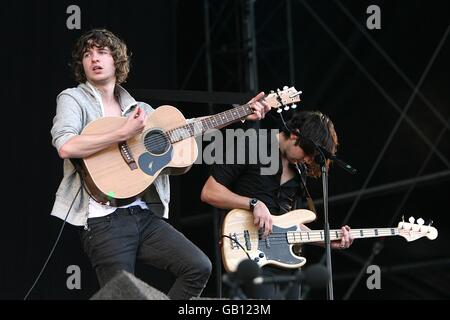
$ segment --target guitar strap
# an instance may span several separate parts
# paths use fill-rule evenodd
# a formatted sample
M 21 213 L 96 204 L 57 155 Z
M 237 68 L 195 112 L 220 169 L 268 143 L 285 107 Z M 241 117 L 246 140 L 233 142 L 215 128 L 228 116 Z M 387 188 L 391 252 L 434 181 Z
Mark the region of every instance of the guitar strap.
M 295 202 L 293 210 L 294 209 L 303 209 L 300 207 L 302 203 L 303 204 L 305 197 L 306 199 L 306 207 L 317 215 L 316 209 L 311 196 L 307 188 L 306 183 L 306 169 L 302 171 L 300 167 L 296 166 L 299 173 L 300 177 L 301 184 L 302 186 L 297 193 Z
M 307 188 L 306 189 L 306 185 L 304 185 L 304 188 L 306 192 L 307 208 L 311 211 L 315 213 L 317 215 L 316 209 L 313 201 L 311 197 Z

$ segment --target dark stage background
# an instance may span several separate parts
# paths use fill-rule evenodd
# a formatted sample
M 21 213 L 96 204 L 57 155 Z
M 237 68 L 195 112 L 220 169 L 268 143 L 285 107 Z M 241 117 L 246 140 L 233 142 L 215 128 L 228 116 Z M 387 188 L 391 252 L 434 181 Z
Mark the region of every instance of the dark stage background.
M 187 118 L 225 110 L 229 104 L 216 103 L 208 106 L 208 101 L 195 95 L 172 100 L 170 90 L 182 90 L 217 91 L 252 94 L 257 88 L 266 92 L 290 84 L 303 91 L 302 109 L 320 109 L 334 121 L 340 140 L 339 155 L 359 170 L 358 176 L 351 176 L 335 166 L 330 175 L 330 226 L 335 229 L 345 222 L 354 228 L 387 227 L 400 221 L 402 215 L 433 220 L 440 236 L 434 241 L 422 239 L 409 243 L 398 237 L 386 239 L 381 250 L 369 264 L 378 264 L 383 270 L 380 290 L 367 290 L 365 266 L 378 239 L 357 240 L 349 250 L 333 253 L 335 299 L 450 299 L 449 251 L 450 139 L 449 128 L 450 74 L 449 1 L 343 1 L 255 0 L 255 36 L 257 64 L 253 70 L 247 53 L 251 48 L 245 38 L 246 1 L 166 1 L 20 1 L 3 3 L 1 11 L 3 77 L 2 84 L 4 117 L 2 128 L 3 190 L 0 280 L 0 299 L 22 299 L 30 288 L 57 237 L 62 221 L 49 215 L 62 173 L 62 163 L 51 143 L 50 130 L 55 110 L 55 96 L 65 88 L 75 86 L 68 64 L 73 43 L 84 32 L 94 27 L 106 27 L 124 39 L 132 53 L 132 71 L 125 86 L 140 99 L 153 105 L 170 104 L 179 108 Z M 75 228 L 67 226 L 50 262 L 29 299 L 87 299 L 98 290 L 95 274 L 82 250 Z M 215 267 L 219 265 L 213 231 L 215 227 L 212 208 L 200 202 L 200 190 L 208 175 L 208 165 L 198 165 L 185 175 L 172 178 L 171 222 L 207 253 Z M 174 280 L 162 271 L 139 265 L 136 276 L 165 292 Z M 368 30 L 366 8 L 373 3 L 381 7 L 381 30 Z M 82 273 L 81 290 L 67 290 L 67 268 L 71 265 L 79 265 Z M 74 4 L 81 8 L 81 30 L 70 30 L 66 27 L 67 7 Z M 310 180 L 311 191 L 318 202 L 319 220 L 310 226 L 321 230 L 321 180 Z M 320 261 L 324 252 L 320 247 L 307 247 L 304 252 L 310 264 Z M 203 295 L 217 297 L 218 281 L 214 272 Z M 260 127 L 274 128 L 279 125 L 278 115 L 273 110 Z M 325 291 L 310 293 L 306 298 L 325 299 Z M 249 70 L 257 71 L 257 85 L 249 79 Z M 245 103 L 241 95 L 236 95 L 236 103 Z M 209 34 L 210 44 L 205 44 L 205 34 Z M 205 23 L 205 12 L 209 13 L 209 23 Z M 362 277 L 355 281 L 362 269 Z

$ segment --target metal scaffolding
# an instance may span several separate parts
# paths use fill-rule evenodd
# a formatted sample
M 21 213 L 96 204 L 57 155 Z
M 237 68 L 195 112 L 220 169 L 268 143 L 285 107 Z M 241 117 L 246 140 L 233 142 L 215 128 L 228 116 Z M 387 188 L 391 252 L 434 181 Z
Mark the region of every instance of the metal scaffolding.
M 262 87 L 266 88 L 276 84 L 288 83 L 293 86 L 296 81 L 295 64 L 296 60 L 294 42 L 295 37 L 293 23 L 294 8 L 292 0 L 275 1 L 270 11 L 259 15 L 258 6 L 260 1 L 252 0 L 238 1 L 240 0 L 225 1 L 203 0 L 204 35 L 204 44 L 199 47 L 196 57 L 181 83 L 182 90 L 189 86 L 190 79 L 196 68 L 205 69 L 207 93 L 217 95 L 225 91 L 255 93 Z M 329 36 L 345 55 L 399 114 L 397 123 L 386 141 L 361 188 L 352 192 L 333 196 L 329 200 L 331 206 L 351 201 L 352 205 L 345 218 L 344 223 L 348 221 L 360 201 L 372 197 L 378 197 L 399 192 L 405 192 L 397 211 L 391 219 L 395 219 L 400 209 L 412 191 L 416 187 L 447 181 L 450 177 L 450 163 L 447 155 L 438 148 L 439 143 L 449 128 L 449 120 L 444 118 L 420 90 L 421 85 L 450 32 L 450 26 L 445 32 L 420 80 L 415 85 L 386 53 L 357 22 L 343 4 L 337 0 L 332 1 L 358 29 L 361 33 L 399 75 L 411 89 L 412 93 L 405 107 L 399 106 L 383 87 L 335 34 L 315 10 L 314 6 L 303 0 L 296 0 L 295 4 L 310 15 Z M 396 181 L 372 187 L 368 187 L 374 173 L 402 122 L 406 123 L 429 148 L 430 152 L 415 177 L 400 181 Z M 406 113 L 416 96 L 428 107 L 443 126 L 438 138 L 433 141 L 428 138 L 421 129 Z M 215 229 L 214 238 L 217 244 L 220 239 L 218 213 L 202 213 L 181 219 L 180 225 L 187 225 L 193 222 L 210 224 L 213 216 Z M 423 170 L 433 154 L 445 165 L 446 169 L 439 172 L 424 175 Z M 374 259 L 373 254 L 366 258 L 358 258 L 364 267 Z M 357 278 L 346 293 L 345 298 L 350 297 L 359 279 Z M 216 111 L 210 100 L 205 100 L 210 114 Z M 272 29 L 280 30 L 280 25 L 284 25 L 283 35 L 275 34 Z M 217 252 L 215 258 L 216 266 L 220 267 L 220 256 Z M 221 287 L 221 279 L 218 275 L 216 279 L 219 292 Z M 317 200 L 316 204 L 321 206 L 321 200 Z M 419 264 L 409 266 L 420 268 Z M 349 275 L 340 277 L 348 279 Z M 375 242 L 374 248 L 380 244 Z M 409 267 L 406 265 L 398 270 Z M 287 67 L 290 72 L 284 72 Z M 393 279 L 399 283 L 400 279 Z

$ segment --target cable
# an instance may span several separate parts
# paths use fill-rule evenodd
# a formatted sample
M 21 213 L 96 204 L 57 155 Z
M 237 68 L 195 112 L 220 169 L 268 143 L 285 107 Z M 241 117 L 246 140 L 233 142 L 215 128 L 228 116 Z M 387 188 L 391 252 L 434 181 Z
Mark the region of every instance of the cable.
M 295 134 L 293 130 L 287 126 L 287 123 L 286 123 L 282 114 L 283 113 L 279 113 L 279 115 L 282 121 L 283 126 L 291 133 L 294 133 Z
M 76 194 L 72 202 L 66 215 L 58 235 L 56 240 L 44 264 L 41 270 L 35 280 L 33 284 L 25 296 L 23 300 L 27 300 L 28 297 L 31 292 L 32 291 L 39 280 L 45 269 L 49 261 L 52 256 L 55 249 L 59 241 L 61 236 L 69 214 L 72 207 L 82 188 L 83 184 L 83 180 L 81 178 L 81 185 Z
M 239 241 L 236 240 L 238 239 L 235 239 L 227 235 L 222 235 L 221 238 L 225 237 L 228 238 L 237 244 L 238 244 L 239 247 L 244 251 L 247 256 L 249 260 L 253 260 L 252 259 L 246 249 L 241 245 Z

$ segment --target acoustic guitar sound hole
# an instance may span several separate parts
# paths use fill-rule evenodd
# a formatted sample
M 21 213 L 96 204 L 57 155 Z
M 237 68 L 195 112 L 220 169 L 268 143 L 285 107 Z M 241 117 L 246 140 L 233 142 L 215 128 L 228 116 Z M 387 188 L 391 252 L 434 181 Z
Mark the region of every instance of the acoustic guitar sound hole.
M 152 130 L 146 134 L 144 138 L 144 143 L 147 150 L 149 152 L 153 154 L 158 155 L 165 153 L 169 148 L 170 147 L 170 143 L 167 138 L 163 131 L 159 130 Z

